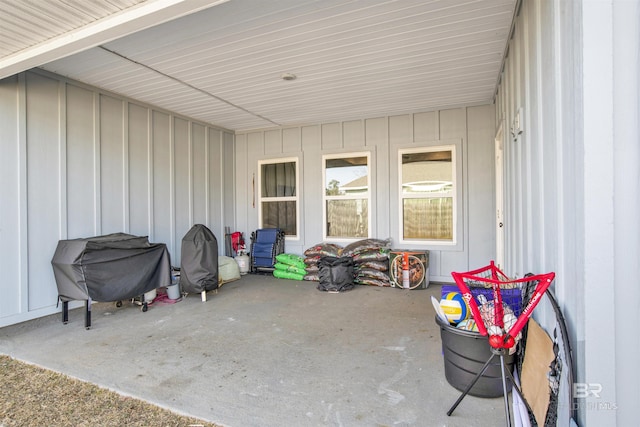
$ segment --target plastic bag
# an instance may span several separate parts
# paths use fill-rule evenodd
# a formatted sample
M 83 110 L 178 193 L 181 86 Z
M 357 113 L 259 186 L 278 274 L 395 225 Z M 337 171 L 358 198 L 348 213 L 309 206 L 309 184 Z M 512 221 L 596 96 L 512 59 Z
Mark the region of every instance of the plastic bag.
M 274 268 L 278 270 L 292 272 L 297 274 L 304 275 L 307 273 L 305 269 L 297 267 L 298 266 L 284 264 L 279 262 L 277 262 L 274 266 Z
M 241 278 L 239 266 L 235 259 L 229 257 L 223 256 L 218 256 L 218 263 L 219 279 L 222 284 L 226 283 L 231 281 L 240 279 Z
M 304 258 L 294 254 L 283 253 L 275 256 L 277 261 L 283 264 L 295 266 L 304 269 L 305 267 Z
M 354 286 L 354 271 L 352 258 L 348 257 L 322 257 L 318 263 L 319 269 L 319 282 L 317 289 L 322 291 L 337 292 L 341 292 L 351 290 Z
M 273 272 L 273 276 L 278 278 L 296 280 L 302 281 L 304 277 L 304 275 L 299 274 L 292 272 L 281 270 L 275 269 Z
M 355 254 L 352 257 L 355 263 L 362 263 L 372 261 L 379 261 L 388 263 L 389 257 L 389 249 L 380 248 L 375 250 L 369 250 Z
M 369 278 L 356 278 L 355 282 L 360 285 L 369 285 L 383 287 L 390 287 L 390 282 L 386 282 L 378 280 L 379 279 Z
M 373 260 L 369 261 L 366 261 L 359 264 L 358 267 L 362 269 L 363 268 L 367 268 L 374 269 L 376 270 L 385 272 L 389 270 L 389 263 L 384 261 L 378 261 Z
M 389 276 L 384 272 L 379 271 L 374 269 L 365 268 L 363 269 L 358 269 L 356 275 L 356 280 L 370 278 L 376 279 L 386 283 L 390 282 Z
M 381 240 L 381 239 L 372 239 L 365 239 L 358 241 L 352 243 L 343 248 L 342 252 L 342 256 L 353 256 L 360 253 L 368 251 L 374 251 L 383 248 L 390 249 L 390 239 Z
M 313 246 L 304 251 L 304 255 L 307 257 L 316 256 L 340 256 L 342 249 L 340 245 L 328 243 L 321 243 Z

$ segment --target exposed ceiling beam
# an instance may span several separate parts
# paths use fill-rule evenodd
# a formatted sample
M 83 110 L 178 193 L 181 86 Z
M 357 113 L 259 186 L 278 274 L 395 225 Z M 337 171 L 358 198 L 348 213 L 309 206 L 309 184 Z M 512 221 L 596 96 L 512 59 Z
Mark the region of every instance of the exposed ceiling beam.
M 229 0 L 149 0 L 143 3 L 56 37 L 4 58 L 0 59 L 0 79 L 82 51 L 136 32 L 228 1 Z

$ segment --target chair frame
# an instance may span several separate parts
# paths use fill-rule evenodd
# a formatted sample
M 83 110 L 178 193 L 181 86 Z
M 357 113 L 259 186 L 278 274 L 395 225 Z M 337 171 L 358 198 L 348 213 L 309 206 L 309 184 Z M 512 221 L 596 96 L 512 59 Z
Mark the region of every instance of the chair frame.
M 275 268 L 274 266 L 276 262 L 276 256 L 284 252 L 285 240 L 285 234 L 284 230 L 271 228 L 262 228 L 264 229 L 259 229 L 251 233 L 250 256 L 250 273 L 256 274 L 260 273 L 271 274 Z M 269 266 L 263 265 L 257 265 L 256 259 L 264 261 L 265 257 L 256 257 L 255 254 L 256 245 L 263 244 L 268 244 L 264 242 L 257 242 L 260 232 L 264 230 L 275 230 L 275 241 L 271 244 L 271 262 Z

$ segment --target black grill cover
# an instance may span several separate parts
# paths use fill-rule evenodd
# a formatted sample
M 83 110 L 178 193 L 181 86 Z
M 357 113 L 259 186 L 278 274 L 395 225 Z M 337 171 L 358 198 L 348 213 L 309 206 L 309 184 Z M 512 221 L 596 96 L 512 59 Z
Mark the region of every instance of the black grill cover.
M 317 289 L 322 291 L 337 292 L 348 291 L 354 287 L 354 263 L 352 257 L 336 257 L 326 256 L 319 259 L 318 266 L 319 270 L 318 274 L 319 278 L 319 282 Z
M 205 226 L 201 224 L 195 224 L 187 233 L 182 240 L 181 257 L 180 286 L 183 292 L 190 293 L 198 293 L 217 289 L 219 285 L 218 278 L 218 247 L 217 240 L 213 233 Z
M 86 238 L 59 241 L 52 260 L 52 264 L 60 301 L 83 300 L 93 300 L 103 302 L 119 301 L 134 298 L 154 289 L 170 285 L 170 257 L 165 244 L 149 242 L 147 237 L 140 237 L 122 233 L 116 233 L 108 235 Z

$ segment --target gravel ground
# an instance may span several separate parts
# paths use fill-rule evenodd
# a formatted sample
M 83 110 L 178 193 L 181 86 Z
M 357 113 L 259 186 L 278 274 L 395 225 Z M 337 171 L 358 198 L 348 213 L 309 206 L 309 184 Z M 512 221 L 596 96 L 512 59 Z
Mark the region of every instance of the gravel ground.
M 59 373 L 21 362 L 8 356 L 0 355 L 0 427 L 19 426 L 105 426 L 216 427 L 220 426 L 194 418 L 183 416 L 135 398 L 127 397 L 93 384 L 74 379 Z

